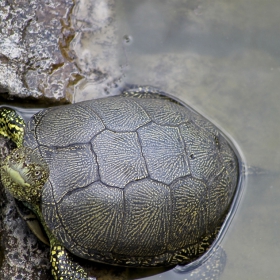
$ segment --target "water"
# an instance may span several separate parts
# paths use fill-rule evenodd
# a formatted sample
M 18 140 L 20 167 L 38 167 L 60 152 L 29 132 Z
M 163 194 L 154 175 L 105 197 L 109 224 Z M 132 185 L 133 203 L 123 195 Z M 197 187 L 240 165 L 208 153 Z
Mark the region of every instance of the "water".
M 127 37 L 132 38 L 131 43 L 126 44 L 122 62 L 129 65 L 126 74 L 127 80 L 132 83 L 156 85 L 177 96 L 203 114 L 229 134 L 238 144 L 243 153 L 249 169 L 246 188 L 234 219 L 221 244 L 227 255 L 226 266 L 220 279 L 279 279 L 280 268 L 278 262 L 280 258 L 280 246 L 278 241 L 280 226 L 279 204 L 280 198 L 280 130 L 279 122 L 280 116 L 280 38 L 279 34 L 280 18 L 280 2 L 275 0 L 263 1 L 224 1 L 220 0 L 206 1 L 123 1 L 118 1 L 117 12 L 117 19 L 119 23 L 120 38 Z M 183 275 L 169 272 L 146 279 L 188 279 Z
M 280 18 L 280 2 L 276 0 L 261 1 L 257 0 L 243 0 L 227 1 L 223 0 L 201 1 L 190 0 L 154 1 L 119 0 L 116 5 L 117 45 L 118 62 L 114 56 L 113 64 L 120 63 L 124 72 L 124 81 L 130 83 L 155 85 L 183 100 L 205 116 L 229 135 L 238 145 L 244 156 L 245 162 L 248 167 L 247 179 L 244 192 L 236 214 L 221 244 L 227 256 L 225 267 L 220 279 L 247 279 L 279 279 L 280 268 L 278 263 L 280 258 L 280 247 L 279 243 L 280 221 L 279 209 L 280 193 L 280 129 L 279 125 L 280 113 L 280 38 L 279 34 Z M 139 279 L 145 277 L 150 280 L 167 279 L 181 280 L 189 279 L 187 275 L 178 273 L 173 270 L 165 272 L 158 270 L 152 272 L 131 270 L 126 271 L 128 279 Z M 78 91 L 90 91 L 91 83 L 83 85 Z M 91 43 L 87 36 L 88 49 Z

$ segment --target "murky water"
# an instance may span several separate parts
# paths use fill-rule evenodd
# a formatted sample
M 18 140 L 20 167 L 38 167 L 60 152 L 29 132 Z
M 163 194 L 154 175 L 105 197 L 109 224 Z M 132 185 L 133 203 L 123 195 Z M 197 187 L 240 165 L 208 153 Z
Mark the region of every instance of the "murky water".
M 276 0 L 259 1 L 255 0 L 241 0 L 229 1 L 221 0 L 203 1 L 189 0 L 151 1 L 119 0 L 116 6 L 116 14 L 118 41 L 118 63 L 115 56 L 113 62 L 121 64 L 125 72 L 125 81 L 129 83 L 155 85 L 177 96 L 200 112 L 233 138 L 243 153 L 248 169 L 246 186 L 236 214 L 221 244 L 227 256 L 224 270 L 219 279 L 255 279 L 279 279 L 280 269 L 279 263 L 280 255 L 279 235 L 280 229 L 280 98 L 280 38 L 279 34 L 280 18 L 280 1 Z M 156 270 L 155 275 L 144 278 L 149 280 L 168 279 L 180 280 L 189 279 L 188 275 L 179 273 L 174 270 L 164 272 Z M 128 270 L 129 279 L 140 279 L 151 273 Z M 90 90 L 91 83 L 77 90 Z
M 126 59 L 123 55 L 123 63 L 127 59 L 128 68 L 126 74 L 128 82 L 135 83 L 156 85 L 174 94 L 201 112 L 229 134 L 238 144 L 243 153 L 249 169 L 246 188 L 237 212 L 229 229 L 222 242 L 222 246 L 227 255 L 226 266 L 220 279 L 278 279 L 280 271 L 278 261 L 280 257 L 280 246 L 278 241 L 280 228 L 280 127 L 280 38 L 279 34 L 280 18 L 280 2 L 275 0 L 264 1 L 246 0 L 225 1 L 221 0 L 205 1 L 119 1 L 117 13 L 120 27 L 120 37 L 129 38 L 129 43 L 124 42 Z M 189 279 L 186 275 L 169 272 L 146 279 Z

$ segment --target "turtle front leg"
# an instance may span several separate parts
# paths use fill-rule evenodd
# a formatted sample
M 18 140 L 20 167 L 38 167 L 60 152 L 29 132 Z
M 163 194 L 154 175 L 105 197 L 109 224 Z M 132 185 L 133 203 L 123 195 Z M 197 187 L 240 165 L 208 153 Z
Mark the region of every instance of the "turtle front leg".
M 55 280 L 67 280 L 65 279 L 74 280 L 93 280 L 97 279 L 95 278 L 88 277 L 88 276 L 84 269 L 78 264 L 73 261 L 72 258 L 64 247 L 60 245 L 55 242 L 51 242 L 51 258 L 52 274 Z

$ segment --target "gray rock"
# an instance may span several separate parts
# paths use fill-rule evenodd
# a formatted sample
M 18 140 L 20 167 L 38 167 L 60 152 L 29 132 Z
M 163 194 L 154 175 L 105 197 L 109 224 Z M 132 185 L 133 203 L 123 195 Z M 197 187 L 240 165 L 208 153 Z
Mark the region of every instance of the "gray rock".
M 79 1 L 65 0 L 54 1 L 34 0 L 13 1 L 3 0 L 0 4 L 0 91 L 2 96 L 10 97 L 25 97 L 40 98 L 46 101 L 60 100 L 66 102 L 74 102 L 79 100 L 93 98 L 83 91 L 87 84 L 91 85 L 90 89 L 102 94 L 107 92 L 111 87 L 115 88 L 120 82 L 122 74 L 118 65 L 116 46 L 117 42 L 114 12 L 114 0 L 102 1 L 91 1 L 83 0 Z

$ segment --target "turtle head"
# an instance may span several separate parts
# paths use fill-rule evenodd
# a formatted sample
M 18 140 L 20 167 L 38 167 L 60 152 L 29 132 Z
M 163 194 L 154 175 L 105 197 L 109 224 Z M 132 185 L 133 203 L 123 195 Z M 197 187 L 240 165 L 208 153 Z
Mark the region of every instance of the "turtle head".
M 33 204 L 39 202 L 41 198 L 42 187 L 43 187 L 49 175 L 48 165 L 39 153 L 27 147 L 22 147 L 16 149 L 11 152 L 9 156 L 2 162 L 0 170 L 2 183 L 7 190 L 18 200 L 28 202 L 29 204 Z

